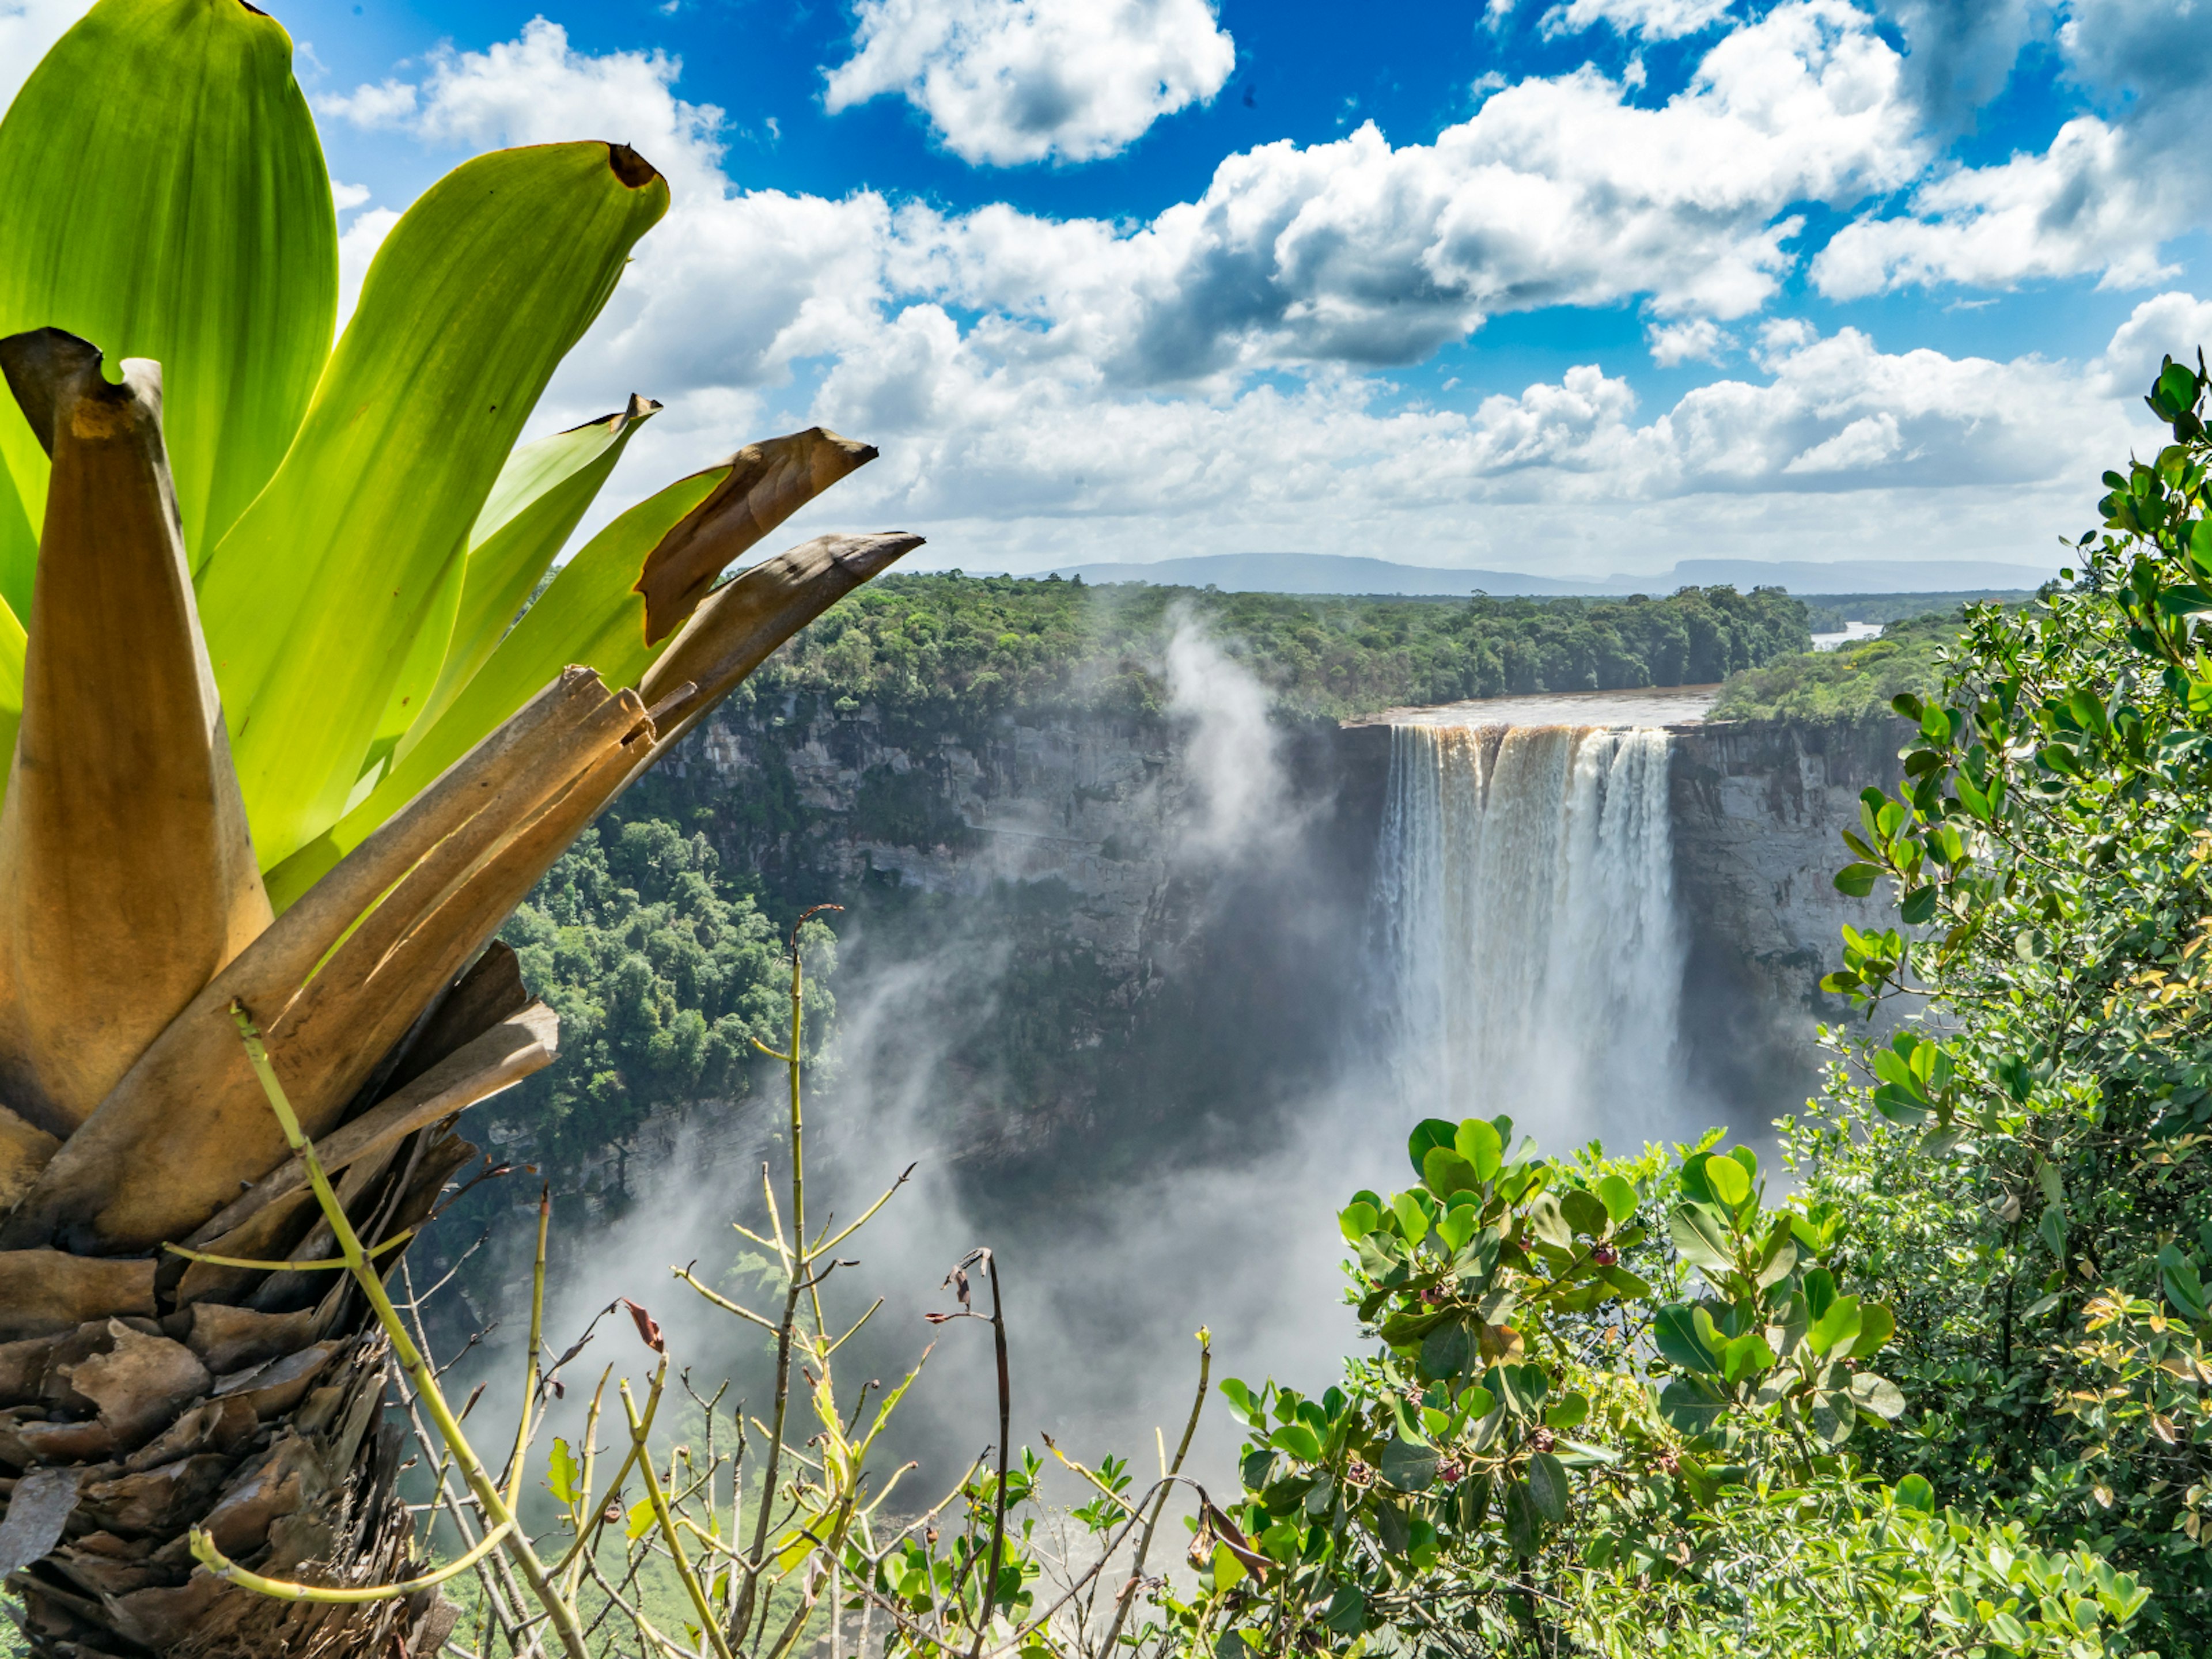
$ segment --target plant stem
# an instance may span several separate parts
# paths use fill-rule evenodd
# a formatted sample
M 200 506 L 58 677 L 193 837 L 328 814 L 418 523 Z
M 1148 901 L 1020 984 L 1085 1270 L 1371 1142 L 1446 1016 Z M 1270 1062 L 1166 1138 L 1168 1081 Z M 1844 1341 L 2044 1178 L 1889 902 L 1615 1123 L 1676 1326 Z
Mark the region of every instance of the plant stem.
M 1201 1345 L 1201 1364 L 1194 1403 L 1172 1464 L 1164 1473 L 1165 1476 L 1134 1555 L 1130 1577 L 1117 1601 L 1115 1615 L 1102 1650 L 1112 1654 L 1140 1583 L 1144 1565 L 1171 1490 L 1171 1478 L 1179 1473 L 1192 1443 L 1206 1395 L 1210 1376 L 1211 1351 L 1210 1330 L 1202 1327 L 1196 1335 Z
M 970 1659 L 980 1659 L 993 1612 L 1003 1552 L 1010 1447 L 1011 1380 L 1001 1293 L 994 1253 L 984 1253 L 984 1264 L 988 1271 L 994 1299 L 991 1319 L 994 1333 L 999 1401 L 999 1447 L 991 1541 L 987 1573 L 981 1585 L 981 1608 Z
M 548 1233 L 550 1226 L 550 1182 L 542 1186 L 533 1263 L 532 1286 L 525 1389 L 509 1475 L 507 1496 L 509 1509 L 519 1507 L 526 1458 L 532 1435 L 533 1413 L 538 1391 Z
M 781 1221 L 775 1222 L 779 1253 L 787 1261 L 787 1285 L 785 1308 L 778 1324 L 774 1411 L 766 1462 L 761 1479 L 754 1535 L 744 1564 L 744 1583 L 726 1632 L 731 1645 L 742 1645 L 751 1622 L 765 1559 L 788 1405 L 792 1345 L 799 1300 L 810 1273 L 811 1259 L 805 1232 L 802 1095 L 803 961 L 799 939 L 806 921 L 818 911 L 842 907 L 819 905 L 803 913 L 793 927 L 789 943 L 790 969 L 789 1039 L 784 1055 L 788 1080 L 793 1228 L 788 1249 L 783 1248 Z

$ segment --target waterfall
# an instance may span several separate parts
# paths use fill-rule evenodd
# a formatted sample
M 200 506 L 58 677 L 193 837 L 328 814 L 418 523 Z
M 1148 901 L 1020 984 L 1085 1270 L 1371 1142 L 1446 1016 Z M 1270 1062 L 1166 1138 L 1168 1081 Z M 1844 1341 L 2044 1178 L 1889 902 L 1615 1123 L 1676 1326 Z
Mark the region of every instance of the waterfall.
M 1674 1130 L 1682 1100 L 1678 1040 L 1683 945 L 1674 911 L 1668 805 L 1669 738 L 1664 731 L 1586 726 L 1395 726 L 1376 890 L 1376 926 L 1390 995 L 1391 1046 L 1403 1106 L 1425 1116 L 1510 1115 L 1555 1153 L 1597 1135 L 1627 1151 Z

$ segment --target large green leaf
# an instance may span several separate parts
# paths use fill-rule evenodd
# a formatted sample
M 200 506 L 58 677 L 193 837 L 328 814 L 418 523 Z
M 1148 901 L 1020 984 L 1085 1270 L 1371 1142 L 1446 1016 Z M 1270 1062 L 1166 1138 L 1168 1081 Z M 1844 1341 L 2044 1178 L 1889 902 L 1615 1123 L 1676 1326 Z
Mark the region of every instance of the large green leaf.
M 368 272 L 358 307 L 324 374 L 295 443 L 275 477 L 216 550 L 200 577 L 200 603 L 258 848 L 272 867 L 335 823 L 343 812 L 394 687 L 530 411 L 555 368 L 605 305 L 634 242 L 665 213 L 669 196 L 661 177 L 627 148 L 582 142 L 497 152 L 463 163 L 414 204 L 390 234 Z
M 101 0 L 60 40 L 21 88 L 0 129 L 0 337 L 52 325 L 99 343 L 111 361 L 146 356 L 163 364 L 165 428 L 185 548 L 197 563 L 273 475 L 300 422 L 330 347 L 337 301 L 336 227 L 327 173 L 311 115 L 291 71 L 292 40 L 276 20 L 236 0 Z M 0 501 L 0 592 L 19 617 L 27 616 L 47 477 L 46 457 L 12 401 L 0 398 L 0 449 L 16 501 Z
M 444 658 L 434 688 L 420 709 L 415 732 L 425 733 L 487 661 L 591 505 L 637 430 L 662 406 L 656 401 L 633 394 L 625 410 L 518 447 L 508 459 L 471 533 L 465 570 Z
M 412 732 L 424 732 L 489 656 L 594 499 L 637 426 L 661 405 L 635 395 L 624 410 L 520 447 L 510 455 L 469 535 L 467 557 L 452 563 L 390 694 L 369 750 L 367 771 L 378 773 Z
M 642 642 L 642 602 L 629 592 L 645 557 L 665 533 L 711 493 L 728 468 L 723 465 L 682 478 L 617 517 L 569 561 L 434 725 L 403 754 L 378 785 L 338 823 L 269 872 L 271 902 L 281 911 L 376 828 L 571 663 L 592 665 L 611 690 L 635 684 L 656 652 Z

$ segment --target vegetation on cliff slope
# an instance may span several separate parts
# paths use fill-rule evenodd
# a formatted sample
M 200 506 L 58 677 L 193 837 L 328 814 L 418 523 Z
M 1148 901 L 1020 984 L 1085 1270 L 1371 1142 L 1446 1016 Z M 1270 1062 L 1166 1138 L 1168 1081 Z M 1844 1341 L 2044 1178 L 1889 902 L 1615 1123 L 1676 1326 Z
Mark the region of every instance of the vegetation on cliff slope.
M 721 876 L 719 856 L 701 833 L 686 836 L 665 819 L 613 820 L 585 833 L 506 925 L 501 936 L 517 950 L 525 979 L 560 1014 L 562 1041 L 556 1065 L 526 1082 L 499 1114 L 530 1123 L 538 1149 L 557 1166 L 567 1168 L 622 1139 L 655 1104 L 747 1094 L 755 1039 L 772 1044 L 787 1018 L 783 943 L 750 895 L 733 890 Z M 819 1031 L 830 1002 L 818 972 L 809 1011 Z
M 1832 650 L 1779 658 L 1730 676 L 1708 717 L 1716 720 L 1792 719 L 1804 720 L 1856 720 L 1888 714 L 1893 699 L 1901 695 L 1931 696 L 1941 681 L 1942 649 L 1957 639 L 1964 625 L 1962 613 L 1954 611 L 1887 623 L 1879 635 Z

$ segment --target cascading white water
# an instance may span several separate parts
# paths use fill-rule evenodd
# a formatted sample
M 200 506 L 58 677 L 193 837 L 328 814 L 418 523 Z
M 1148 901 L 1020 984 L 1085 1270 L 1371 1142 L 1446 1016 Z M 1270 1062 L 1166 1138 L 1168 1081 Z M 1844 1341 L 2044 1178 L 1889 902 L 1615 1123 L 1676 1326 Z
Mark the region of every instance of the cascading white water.
M 1396 726 L 1376 890 L 1378 931 L 1390 984 L 1395 1068 L 1405 1107 L 1427 1116 L 1510 1115 L 1554 1152 L 1598 1135 L 1626 1150 L 1670 1132 L 1680 1108 L 1679 1009 L 1684 948 L 1674 905 L 1668 806 L 1669 737 L 1663 731 L 1585 726 Z

